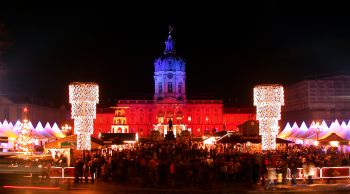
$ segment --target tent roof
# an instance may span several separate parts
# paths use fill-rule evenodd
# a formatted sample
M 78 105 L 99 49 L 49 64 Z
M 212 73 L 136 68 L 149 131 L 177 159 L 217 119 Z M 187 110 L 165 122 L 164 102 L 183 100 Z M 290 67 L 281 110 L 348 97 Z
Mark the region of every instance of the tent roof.
M 65 148 L 72 148 L 76 149 L 76 147 L 77 135 L 70 135 L 72 136 L 67 136 L 63 138 L 59 139 L 58 139 L 55 141 L 45 144 L 45 148 L 47 149 L 56 148 L 62 148 L 62 147 L 61 143 L 65 144 Z M 97 148 L 101 145 L 103 145 L 102 141 L 93 137 L 91 137 L 91 149 L 99 149 Z
M 232 135 L 228 135 L 218 140 L 218 143 L 245 143 L 249 141 L 249 142 L 254 143 L 261 143 L 261 137 L 259 136 L 248 136 Z M 276 138 L 276 143 L 294 143 L 294 142 L 278 138 Z
M 337 141 L 342 142 L 347 142 L 349 141 L 342 138 L 335 133 L 331 133 L 330 135 L 318 141 L 323 142 Z

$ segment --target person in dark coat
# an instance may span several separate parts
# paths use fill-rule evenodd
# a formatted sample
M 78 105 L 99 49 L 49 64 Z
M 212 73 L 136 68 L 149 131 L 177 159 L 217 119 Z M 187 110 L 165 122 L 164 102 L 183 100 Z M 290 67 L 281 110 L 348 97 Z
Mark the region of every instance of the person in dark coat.
M 262 160 L 260 163 L 259 173 L 262 181 L 262 183 L 260 184 L 265 185 L 265 183 L 267 175 L 267 162 L 268 164 L 267 160 Z
M 89 171 L 89 164 L 87 161 L 84 165 L 84 171 L 85 183 L 88 183 L 88 178 L 90 169 Z
M 96 160 L 91 160 L 89 163 L 89 167 L 91 178 L 91 183 L 94 183 L 95 176 L 96 170 Z
M 75 163 L 75 169 L 74 174 L 75 178 L 74 183 L 79 183 L 79 175 L 80 177 L 79 171 L 79 167 L 80 159 L 77 159 Z
M 81 182 L 82 184 L 83 180 L 84 166 L 84 161 L 80 159 L 79 158 L 78 165 L 78 169 L 77 167 L 79 176 L 79 182 Z
M 292 158 L 289 165 L 290 166 L 291 176 L 291 183 L 292 185 L 296 185 L 297 184 L 296 180 L 297 174 L 297 163 L 294 158 Z

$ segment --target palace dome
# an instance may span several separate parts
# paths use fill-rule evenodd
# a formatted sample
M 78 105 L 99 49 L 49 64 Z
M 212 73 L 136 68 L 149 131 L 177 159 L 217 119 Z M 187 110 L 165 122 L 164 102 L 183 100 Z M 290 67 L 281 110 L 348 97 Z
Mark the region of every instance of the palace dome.
M 171 34 L 169 32 L 168 38 L 165 42 L 165 47 L 164 54 L 156 59 L 155 60 L 154 62 L 155 72 L 162 71 L 181 71 L 185 72 L 185 66 L 186 62 L 181 57 L 177 57 L 176 55 L 175 46 L 175 42 L 172 38 Z

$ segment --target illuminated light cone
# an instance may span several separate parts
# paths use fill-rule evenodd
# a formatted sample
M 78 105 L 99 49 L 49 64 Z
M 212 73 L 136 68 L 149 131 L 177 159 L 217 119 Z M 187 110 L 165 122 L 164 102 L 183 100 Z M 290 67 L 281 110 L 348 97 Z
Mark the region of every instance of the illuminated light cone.
M 261 135 L 262 143 L 262 150 L 276 150 L 276 139 L 278 132 L 279 127 L 278 122 L 281 118 L 281 106 L 284 105 L 284 91 L 283 86 L 275 84 L 269 85 L 258 85 L 254 87 L 254 106 L 256 106 L 256 112 L 257 110 L 256 117 L 259 122 L 259 134 Z
M 96 83 L 86 82 L 74 82 L 69 85 L 69 101 L 71 104 L 71 118 L 74 119 L 74 132 L 77 136 L 77 150 L 91 150 L 91 134 L 93 134 L 93 121 L 96 117 L 96 105 L 99 101 L 99 88 Z

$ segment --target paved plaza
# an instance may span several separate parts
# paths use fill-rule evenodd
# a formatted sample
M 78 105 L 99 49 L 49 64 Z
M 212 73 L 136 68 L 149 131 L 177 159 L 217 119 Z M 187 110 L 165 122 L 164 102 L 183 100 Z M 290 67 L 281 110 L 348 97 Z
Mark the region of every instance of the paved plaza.
M 1 190 L 6 193 L 51 193 L 49 194 L 58 193 L 80 193 L 84 194 L 93 193 L 126 193 L 130 194 L 134 193 L 139 194 L 148 193 L 152 194 L 167 193 L 218 193 L 222 194 L 227 193 L 325 193 L 329 194 L 336 193 L 350 193 L 350 180 L 338 180 L 329 184 L 323 182 L 317 181 L 313 184 L 307 184 L 301 180 L 298 184 L 293 186 L 289 184 L 274 184 L 268 189 L 260 184 L 254 185 L 241 184 L 219 183 L 209 185 L 181 187 L 171 186 L 173 187 L 166 186 L 144 187 L 140 184 L 131 182 L 125 184 L 117 183 L 110 181 L 111 182 L 98 181 L 93 184 L 89 183 L 76 183 L 76 185 L 72 179 L 52 179 L 49 181 L 33 181 L 28 178 L 20 178 L 13 176 L 5 176 L 8 178 L 2 178 Z

